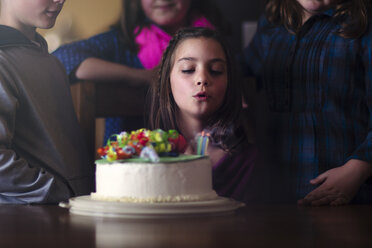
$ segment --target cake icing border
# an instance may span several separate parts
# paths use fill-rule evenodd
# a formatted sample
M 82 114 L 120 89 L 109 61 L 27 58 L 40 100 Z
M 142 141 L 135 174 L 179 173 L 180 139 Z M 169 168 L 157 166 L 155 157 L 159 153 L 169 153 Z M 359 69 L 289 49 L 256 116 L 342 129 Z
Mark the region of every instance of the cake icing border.
M 184 202 L 201 201 L 210 200 L 214 199 L 218 197 L 217 193 L 213 190 L 209 193 L 201 194 L 188 195 L 170 196 L 162 196 L 143 198 L 134 197 L 126 196 L 117 197 L 111 196 L 107 196 L 101 195 L 95 192 L 91 192 L 91 198 L 94 200 L 98 200 L 115 202 L 138 203 L 159 203 L 180 202 Z

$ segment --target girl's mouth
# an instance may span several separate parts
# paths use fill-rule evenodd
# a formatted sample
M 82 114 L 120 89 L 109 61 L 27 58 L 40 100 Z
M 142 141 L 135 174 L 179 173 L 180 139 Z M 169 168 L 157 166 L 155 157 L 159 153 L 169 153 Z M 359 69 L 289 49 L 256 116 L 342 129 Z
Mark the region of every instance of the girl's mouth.
M 175 4 L 171 3 L 167 4 L 159 5 L 155 6 L 156 9 L 159 9 L 164 11 L 169 10 L 173 8 L 174 8 Z
M 193 96 L 193 97 L 199 101 L 206 101 L 209 97 L 207 93 L 205 92 L 198 92 L 198 93 Z

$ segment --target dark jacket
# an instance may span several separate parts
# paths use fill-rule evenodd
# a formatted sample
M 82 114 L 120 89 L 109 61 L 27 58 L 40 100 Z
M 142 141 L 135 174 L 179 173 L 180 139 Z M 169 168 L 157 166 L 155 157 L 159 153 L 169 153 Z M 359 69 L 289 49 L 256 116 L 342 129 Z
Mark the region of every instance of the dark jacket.
M 73 196 L 88 194 L 93 190 L 93 165 L 88 164 L 86 145 L 82 137 L 77 119 L 73 108 L 68 80 L 65 71 L 59 61 L 53 56 L 48 53 L 46 41 L 38 34 L 36 43 L 30 40 L 17 30 L 9 27 L 0 25 L 0 203 L 57 203 Z

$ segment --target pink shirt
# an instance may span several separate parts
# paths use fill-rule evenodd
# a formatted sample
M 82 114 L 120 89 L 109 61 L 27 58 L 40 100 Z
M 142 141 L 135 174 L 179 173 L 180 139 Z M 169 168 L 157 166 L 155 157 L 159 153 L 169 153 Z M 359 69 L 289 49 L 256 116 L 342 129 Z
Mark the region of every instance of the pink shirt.
M 167 33 L 157 26 L 153 24 L 148 27 L 143 27 L 141 31 L 136 38 L 136 42 L 139 46 L 139 51 L 138 56 L 141 62 L 145 69 L 151 69 L 157 66 L 160 62 L 163 53 L 172 37 L 172 36 Z M 206 27 L 214 29 L 214 27 L 205 17 L 201 17 L 196 19 L 192 23 L 192 27 Z M 135 32 L 139 29 L 137 28 Z

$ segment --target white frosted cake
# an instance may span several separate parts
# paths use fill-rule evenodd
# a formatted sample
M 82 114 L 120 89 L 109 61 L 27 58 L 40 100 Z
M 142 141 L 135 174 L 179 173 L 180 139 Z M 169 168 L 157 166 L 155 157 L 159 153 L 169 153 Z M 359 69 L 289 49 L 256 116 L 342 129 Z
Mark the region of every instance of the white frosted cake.
M 182 155 L 184 156 L 161 158 L 160 162 L 154 163 L 138 162 L 108 163 L 103 161 L 97 162 L 96 175 L 96 192 L 91 194 L 93 199 L 113 201 L 136 202 L 169 202 L 206 200 L 215 198 L 217 195 L 212 189 L 212 181 L 211 174 L 212 172 L 210 160 L 204 156 L 191 156 Z
M 106 147 L 101 148 L 98 152 L 103 159 L 96 161 L 96 192 L 91 194 L 92 199 L 97 200 L 131 202 L 168 202 L 191 201 L 210 200 L 218 196 L 212 188 L 212 171 L 210 159 L 202 155 L 182 155 L 177 153 L 178 150 L 182 151 L 185 143 L 182 136 L 177 133 L 173 130 L 166 132 L 159 130 L 151 131 L 144 129 L 140 129 L 129 134 L 125 132 L 117 136 L 114 142 L 110 141 Z

